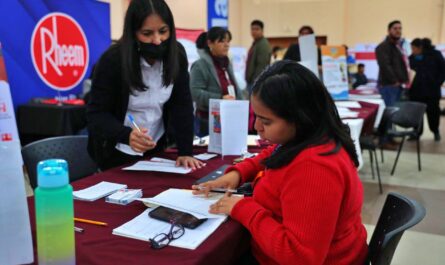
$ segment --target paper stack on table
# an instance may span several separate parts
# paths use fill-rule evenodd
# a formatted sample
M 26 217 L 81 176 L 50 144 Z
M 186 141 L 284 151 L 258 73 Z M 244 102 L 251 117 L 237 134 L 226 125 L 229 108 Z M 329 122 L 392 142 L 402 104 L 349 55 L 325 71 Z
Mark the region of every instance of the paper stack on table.
M 197 196 L 193 195 L 191 190 L 173 189 L 169 189 L 152 198 L 137 199 L 147 204 L 158 206 L 163 206 L 191 214 L 200 219 L 208 218 L 206 221 L 194 229 L 185 228 L 185 232 L 183 236 L 178 239 L 171 241 L 169 245 L 184 248 L 191 249 L 195 249 L 221 225 L 226 219 L 228 215 L 218 215 L 208 213 L 209 207 L 224 195 L 220 194 L 211 197 Z M 147 241 L 160 233 L 168 233 L 172 224 L 151 218 L 148 214 L 152 209 L 147 209 L 137 217 L 117 228 L 113 230 L 113 234 L 126 237 Z
M 212 214 L 208 213 L 211 204 L 215 203 L 219 199 L 225 194 L 220 194 L 207 197 L 193 195 L 191 190 L 177 189 L 169 189 L 165 191 L 152 198 L 148 198 L 138 199 L 145 203 L 149 203 L 153 205 L 163 206 L 166 207 L 191 214 L 196 217 L 200 219 L 211 218 L 219 218 L 223 215 Z
M 123 189 L 127 188 L 127 185 L 103 181 L 86 189 L 85 189 L 73 192 L 73 196 L 75 199 L 89 201 L 93 201 L 111 194 L 121 189 Z
M 123 170 L 145 171 L 149 171 L 164 172 L 171 173 L 186 174 L 190 172 L 191 172 L 191 168 L 186 168 L 182 166 L 176 166 L 176 161 L 172 160 L 154 157 L 149 161 L 140 161 L 131 166 L 123 168 Z
M 114 229 L 112 233 L 116 235 L 145 241 L 149 241 L 149 239 L 154 237 L 160 233 L 168 233 L 172 224 L 151 218 L 148 214 L 152 209 L 147 209 L 135 218 L 124 224 Z M 172 240 L 169 245 L 189 249 L 195 249 L 206 239 L 226 220 L 227 216 L 221 216 L 218 218 L 209 219 L 194 229 L 185 228 L 185 232 L 183 236 L 175 240 Z

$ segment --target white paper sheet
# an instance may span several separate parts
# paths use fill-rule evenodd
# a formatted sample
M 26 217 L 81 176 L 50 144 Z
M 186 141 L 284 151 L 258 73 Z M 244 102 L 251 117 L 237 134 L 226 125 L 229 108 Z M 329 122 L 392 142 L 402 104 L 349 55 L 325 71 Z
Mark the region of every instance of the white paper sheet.
M 127 188 L 127 185 L 103 181 L 99 183 L 88 188 L 73 192 L 73 196 L 75 199 L 89 201 L 93 201 L 111 194 L 121 189 L 123 189 Z
M 318 53 L 314 34 L 312 34 L 308 35 L 300 36 L 298 40 L 299 42 L 300 50 L 300 54 L 302 65 L 303 65 L 308 68 L 318 77 L 319 77 L 318 66 Z
M 231 101 L 225 100 L 221 102 L 220 108 L 221 114 L 221 122 L 222 132 L 221 136 L 222 144 L 222 155 L 240 155 L 247 151 L 248 120 L 249 116 L 249 102 L 245 100 L 237 100 Z
M 200 196 L 193 195 L 191 190 L 175 189 L 169 189 L 165 191 L 152 198 L 146 198 L 140 199 L 144 202 L 148 202 L 152 204 L 163 206 L 184 212 L 187 212 L 200 219 L 209 218 L 220 218 L 221 215 L 212 214 L 208 212 L 210 205 L 216 202 L 220 198 L 225 194 L 219 194 L 208 197 Z
M 335 101 L 335 106 L 336 104 L 337 108 L 341 107 L 346 108 L 361 108 L 361 105 L 356 101 Z
M 363 165 L 363 160 L 361 151 L 359 138 L 361 133 L 364 121 L 363 119 L 344 119 L 343 122 L 344 123 L 348 125 L 350 129 L 350 134 L 353 141 L 355 145 L 357 156 L 358 156 L 359 164 L 358 171 Z
M 194 155 L 195 158 L 201 160 L 205 160 L 203 161 L 211 159 L 217 156 L 217 154 L 201 153 L 203 154 Z
M 193 142 L 193 145 L 196 146 L 207 146 L 209 143 L 209 136 L 199 137 L 195 136 L 195 138 Z
M 358 117 L 359 113 L 359 112 L 350 111 L 349 109 L 340 107 L 337 107 L 337 110 L 339 114 L 340 118 L 353 118 Z
M 112 233 L 116 235 L 122 236 L 145 241 L 149 241 L 149 239 L 154 237 L 160 233 L 168 233 L 171 225 L 169 223 L 160 221 L 149 217 L 148 214 L 152 209 L 148 209 L 133 219 L 119 227 L 115 228 Z M 209 236 L 226 220 L 227 216 L 221 216 L 218 218 L 209 219 L 194 229 L 185 228 L 185 232 L 183 236 L 170 242 L 170 246 L 174 246 L 189 249 L 195 249 Z
M 176 162 L 173 160 L 166 159 L 154 157 L 149 161 L 140 161 L 131 166 L 123 168 L 123 170 L 147 171 L 165 172 L 169 173 L 186 174 L 192 171 L 189 167 L 188 169 L 182 166 L 176 166 Z

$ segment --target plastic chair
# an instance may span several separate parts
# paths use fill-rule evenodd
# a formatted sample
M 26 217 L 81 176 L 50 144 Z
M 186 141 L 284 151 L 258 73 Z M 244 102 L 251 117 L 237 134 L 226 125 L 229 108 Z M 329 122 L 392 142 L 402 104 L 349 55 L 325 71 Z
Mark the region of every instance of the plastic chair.
M 397 193 L 389 193 L 387 197 L 376 226 L 370 241 L 368 259 L 372 265 L 389 265 L 392 259 L 398 244 L 405 230 L 409 229 L 421 221 L 422 221 L 425 216 L 426 212 L 424 207 L 414 200 Z
M 426 109 L 426 104 L 417 102 L 402 102 L 399 106 L 399 110 L 393 115 L 391 120 L 394 124 L 403 128 L 407 128 L 411 130 L 400 131 L 396 130 L 390 130 L 388 133 L 389 136 L 396 137 L 402 137 L 402 140 L 399 146 L 398 151 L 391 173 L 393 176 L 402 149 L 407 135 L 416 139 L 417 148 L 418 166 L 418 170 L 421 171 L 420 146 L 419 138 L 421 126 Z
M 34 188 L 37 186 L 37 166 L 38 162 L 47 159 L 58 158 L 66 160 L 69 166 L 69 174 L 70 182 L 93 174 L 98 171 L 98 167 L 88 154 L 87 149 L 88 136 L 82 135 L 77 135 L 75 136 L 65 136 L 48 138 L 31 143 L 22 148 L 23 159 L 28 172 L 31 187 Z
M 391 120 L 392 115 L 399 109 L 395 107 L 386 107 L 383 114 L 381 121 L 377 129 L 373 133 L 372 135 L 363 136 L 359 138 L 361 149 L 364 150 L 369 150 L 371 169 L 373 179 L 375 178 L 374 169 L 374 157 L 375 159 L 375 163 L 378 180 L 380 194 L 382 194 L 382 187 L 378 159 L 376 150 L 380 145 L 381 157 L 383 164 L 383 150 L 381 146 L 378 142 L 378 138 L 381 138 L 385 136 Z

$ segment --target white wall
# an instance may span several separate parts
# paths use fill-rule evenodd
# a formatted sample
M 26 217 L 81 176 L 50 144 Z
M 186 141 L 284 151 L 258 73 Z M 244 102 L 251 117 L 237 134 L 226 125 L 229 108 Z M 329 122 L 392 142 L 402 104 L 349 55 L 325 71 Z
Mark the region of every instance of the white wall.
M 328 44 L 346 44 L 351 47 L 358 43 L 379 43 L 386 34 L 387 25 L 391 20 L 400 19 L 403 25 L 403 34 L 410 39 L 417 37 L 431 37 L 434 43 L 445 43 L 445 13 L 444 6 L 445 0 L 229 0 L 229 28 L 233 35 L 233 45 L 242 45 L 246 47 L 250 46 L 252 40 L 250 36 L 250 22 L 254 19 L 262 19 L 265 23 L 265 35 L 274 37 L 287 36 L 296 36 L 299 28 L 305 24 L 311 25 L 318 35 L 328 35 Z M 166 0 L 174 14 L 176 26 L 180 28 L 201 29 L 207 29 L 207 0 Z M 123 19 L 129 0 L 103 0 L 112 4 L 111 11 L 112 38 L 119 38 L 122 32 Z

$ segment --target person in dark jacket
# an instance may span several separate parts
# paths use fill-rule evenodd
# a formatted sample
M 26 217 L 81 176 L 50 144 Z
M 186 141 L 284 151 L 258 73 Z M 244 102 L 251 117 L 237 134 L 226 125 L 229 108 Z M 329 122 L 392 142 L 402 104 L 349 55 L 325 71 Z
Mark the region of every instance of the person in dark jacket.
M 402 89 L 402 85 L 408 81 L 408 73 L 407 66 L 408 62 L 404 58 L 403 49 L 401 43 L 402 27 L 400 21 L 396 20 L 389 23 L 388 28 L 388 35 L 383 42 L 378 45 L 375 50 L 376 55 L 379 68 L 378 83 L 379 90 L 382 97 L 385 102 L 386 106 L 393 106 L 400 98 Z
M 365 74 L 365 65 L 361 63 L 357 65 L 357 73 L 353 74 L 352 77 L 353 82 L 352 86 L 355 90 L 358 86 L 362 85 L 366 85 L 368 82 L 367 76 Z
M 440 51 L 436 50 L 432 44 L 430 39 L 426 38 L 422 39 L 416 38 L 411 42 L 412 52 L 409 58 L 411 68 L 416 72 L 416 74 L 410 89 L 409 94 L 410 100 L 424 103 L 428 106 L 426 110 L 429 128 L 434 134 L 435 141 L 440 141 L 441 138 L 439 133 L 440 111 L 439 103 L 441 96 L 441 86 L 445 79 L 445 61 Z
M 101 57 L 96 67 L 92 81 L 91 97 L 87 110 L 89 135 L 88 152 L 102 170 L 128 163 L 163 150 L 166 140 L 166 135 L 171 124 L 178 150 L 177 164 L 195 169 L 200 167 L 204 164 L 192 157 L 193 132 L 193 110 L 185 50 L 176 40 L 173 16 L 167 4 L 162 0 L 155 1 L 149 0 L 132 0 L 129 6 L 125 18 L 123 35 L 117 44 L 110 47 Z M 129 117 L 134 117 L 133 123 Z
M 253 20 L 251 23 L 251 36 L 253 37 L 254 41 L 248 52 L 246 64 L 246 68 L 245 77 L 247 83 L 247 87 L 250 94 L 250 89 L 254 82 L 257 76 L 270 64 L 271 54 L 271 49 L 270 45 L 268 41 L 264 36 L 264 23 L 259 20 Z
M 283 60 L 290 60 L 297 61 L 297 62 L 301 61 L 300 47 L 297 38 L 297 43 L 291 44 L 288 48 L 283 58 Z M 299 30 L 299 37 L 307 35 L 314 34 L 314 31 L 312 27 L 307 25 L 303 25 Z M 321 66 L 321 52 L 320 48 L 317 48 L 318 56 L 317 60 L 318 66 Z

